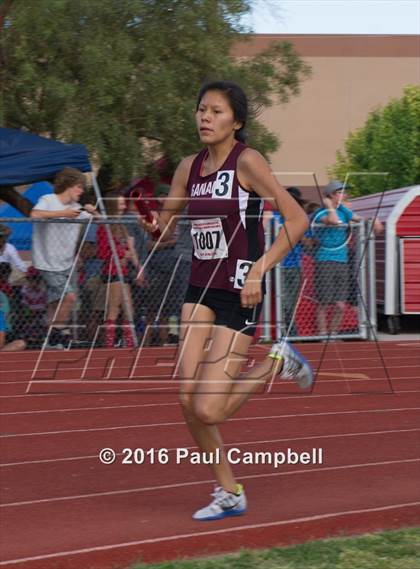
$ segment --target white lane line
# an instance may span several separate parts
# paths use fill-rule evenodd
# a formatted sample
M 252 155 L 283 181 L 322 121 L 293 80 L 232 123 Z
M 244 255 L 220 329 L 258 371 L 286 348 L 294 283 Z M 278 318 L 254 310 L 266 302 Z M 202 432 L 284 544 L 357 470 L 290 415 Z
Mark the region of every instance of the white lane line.
M 164 395 L 171 399 L 179 395 L 179 389 L 175 387 L 154 387 L 146 388 L 134 385 L 132 388 L 122 389 L 95 389 L 83 391 L 78 389 L 74 390 L 66 390 L 56 391 L 52 389 L 45 389 L 44 391 L 31 393 L 7 395 L 0 395 L 0 400 L 9 398 L 26 397 L 24 398 L 47 396 L 54 397 L 61 396 L 67 398 L 74 396 L 79 397 L 83 395 L 88 396 L 124 396 L 134 395 L 138 396 L 142 395 L 146 397 L 157 395 L 162 399 Z M 396 380 L 392 380 L 383 379 L 374 381 L 382 381 L 383 385 L 379 384 L 369 385 L 369 391 L 363 385 L 357 385 L 357 379 L 351 390 L 348 390 L 349 382 L 344 380 L 331 380 L 327 382 L 330 384 L 339 384 L 338 387 L 343 384 L 347 388 L 347 392 L 339 395 L 353 396 L 386 395 L 392 395 L 396 393 L 404 393 L 408 392 L 412 393 L 419 392 L 420 389 L 395 389 Z M 334 395 L 330 393 L 315 393 L 311 391 L 296 392 L 292 391 L 284 391 L 277 389 L 271 393 L 286 395 L 293 397 L 316 396 L 321 396 Z M 420 378 L 407 377 L 402 379 L 420 382 Z M 328 383 L 321 380 L 315 384 L 315 389 L 323 383 Z M 70 386 L 76 387 L 74 383 Z
M 400 355 L 395 362 L 389 362 L 388 359 L 384 360 L 385 365 L 387 364 L 391 367 L 409 367 L 415 367 L 418 363 L 420 359 L 419 356 L 407 356 L 403 358 Z M 360 368 L 364 369 L 383 369 L 383 362 L 377 362 L 381 365 L 370 365 L 372 366 L 361 365 L 361 361 L 365 360 L 370 363 L 374 363 L 371 356 L 370 358 L 358 358 L 357 363 Z M 341 368 L 334 367 L 337 363 L 337 358 L 335 357 L 329 361 L 324 358 L 321 363 L 325 367 L 332 367 L 332 370 L 336 369 L 341 371 Z M 12 372 L 9 370 L 5 370 L 0 372 L 0 373 L 12 375 L 27 373 L 32 370 L 17 370 Z M 59 370 L 61 373 L 68 372 L 80 372 L 84 369 L 77 367 L 71 368 L 69 367 Z M 41 377 L 35 381 L 52 381 L 55 379 L 48 377 Z M 104 371 L 102 367 L 92 367 L 90 371 Z M 354 370 L 355 361 L 352 359 L 346 360 L 344 357 L 343 362 L 349 361 L 353 365 L 351 366 Z M 163 373 L 156 377 L 172 377 L 173 374 L 168 375 L 168 374 Z M 315 366 L 319 363 L 319 360 L 307 360 Z M 141 368 L 148 367 L 155 369 L 160 366 L 152 365 L 148 366 L 142 365 Z M 148 377 L 151 373 L 146 373 L 146 374 L 134 376 L 137 377 Z M 243 369 L 246 372 L 249 368 L 255 366 L 245 365 Z M 54 372 L 54 369 L 45 369 L 44 373 Z M 108 372 L 107 374 L 105 380 L 112 380 Z M 164 367 L 175 367 L 175 362 L 168 366 Z M 89 378 L 80 378 L 80 380 L 89 381 Z M 411 359 L 415 359 L 414 363 L 407 363 Z M 254 365 L 261 363 L 258 359 Z M 405 363 L 401 365 L 402 358 Z M 128 380 L 134 379 L 131 376 Z
M 189 533 L 165 536 L 154 538 L 119 543 L 88 548 L 70 550 L 35 556 L 1 561 L 0 565 L 14 564 L 62 557 L 110 550 L 163 542 L 179 540 L 180 539 L 196 538 L 202 536 L 210 536 L 266 528 L 283 526 L 289 524 L 297 524 L 336 518 L 342 516 L 358 515 L 369 513 L 390 511 L 403 508 L 411 508 L 420 505 L 420 502 L 408 502 L 383 506 L 353 510 L 344 510 L 337 512 L 329 512 L 329 513 L 264 523 L 243 525 L 230 528 L 217 529 L 205 531 L 196 531 L 193 533 Z
M 78 378 L 62 380 L 34 380 L 30 382 L 34 385 L 41 385 L 45 387 L 49 386 L 51 387 L 65 385 L 96 385 L 105 389 L 108 386 L 113 384 L 126 386 L 131 385 L 133 389 L 145 391 L 152 390 L 165 390 L 177 388 L 181 382 L 180 380 L 171 378 L 171 375 L 165 378 L 155 379 L 137 379 L 125 380 L 116 378 L 110 379 L 81 380 Z M 343 379 L 316 379 L 316 384 L 321 384 L 342 383 L 349 379 L 355 383 L 359 381 L 378 381 L 391 382 L 403 380 L 419 380 L 418 371 L 416 376 L 399 376 L 389 378 L 387 377 L 370 377 L 365 374 L 352 372 L 344 372 L 340 371 L 321 371 L 317 373 L 317 378 L 321 375 L 331 377 L 342 377 Z M 0 389 L 2 385 L 26 385 L 30 380 L 23 381 L 0 381 Z M 163 387 L 141 387 L 142 384 L 167 384 Z M 239 380 L 243 383 L 251 383 L 256 380 Z M 28 395 L 39 395 L 36 391 L 26 393 Z M 284 381 L 279 378 L 278 383 L 285 385 Z M 105 394 L 113 390 L 100 392 Z M 414 366 L 404 366 L 408 368 Z M 55 394 L 60 395 L 60 391 Z M 87 391 L 87 395 L 91 392 Z M 114 390 L 118 393 L 120 391 Z
M 372 436 L 388 434 L 397 434 L 404 433 L 419 432 L 420 428 L 415 428 L 411 429 L 401 429 L 363 432 L 349 433 L 343 433 L 327 435 L 322 435 L 302 437 L 285 438 L 261 440 L 252 441 L 224 442 L 224 446 L 227 447 L 234 445 L 243 445 L 266 444 L 293 441 L 293 442 L 309 440 L 328 439 L 351 437 Z M 98 459 L 98 453 L 93 455 L 89 455 L 57 458 L 53 459 L 43 459 L 0 464 L 0 467 L 10 467 L 49 463 L 55 463 L 69 461 L 77 461 Z M 179 444 L 177 447 L 169 447 L 167 451 L 175 451 L 179 448 Z M 183 448 L 192 449 L 199 448 L 193 445 L 191 446 L 183 446 Z M 123 453 L 116 453 L 116 456 L 122 456 Z
M 151 403 L 127 405 L 115 405 L 107 406 L 87 407 L 71 408 L 49 409 L 21 411 L 7 412 L 0 412 L 0 416 L 32 414 L 59 413 L 102 410 L 117 409 L 139 408 L 169 406 L 180 406 L 179 401 L 174 402 L 158 403 Z M 257 401 L 269 402 L 274 400 L 296 400 L 300 401 L 304 398 L 314 399 L 336 397 L 370 397 L 370 393 L 359 393 L 321 394 L 304 393 L 290 396 L 283 396 L 277 397 L 270 394 L 265 397 L 251 397 L 247 402 L 248 404 Z M 416 393 L 420 394 L 420 390 L 410 390 L 405 391 L 397 391 L 381 394 L 387 397 L 391 396 Z M 27 397 L 22 395 L 13 397 Z
M 357 363 L 366 362 L 368 363 L 375 359 L 387 361 L 393 361 L 418 358 L 413 350 L 417 347 L 413 345 L 410 350 L 401 351 L 400 347 L 393 350 L 388 349 L 384 351 L 380 352 L 370 350 L 364 351 L 357 350 L 358 357 Z M 113 358 L 118 366 L 135 369 L 143 366 L 155 368 L 157 364 L 162 370 L 166 367 L 172 367 L 175 365 L 176 355 L 153 355 L 155 356 L 146 357 L 141 360 L 141 366 L 138 364 L 134 367 L 134 363 L 132 358 Z M 55 361 L 51 360 L 42 368 L 36 373 L 41 374 L 57 370 L 57 365 L 60 371 L 70 370 L 72 369 L 83 370 L 84 366 L 84 360 L 78 360 Z M 14 362 L 21 369 L 12 369 L 13 363 L 11 362 L 4 363 L 8 368 L 3 367 L 2 372 L 27 373 L 33 372 L 33 367 L 32 362 L 28 362 L 22 366 L 22 361 Z M 90 362 L 89 370 L 103 370 L 109 358 Z M 313 352 L 301 350 L 310 362 L 315 362 L 320 361 L 321 351 Z M 263 360 L 266 354 L 260 352 L 256 353 L 248 353 L 248 366 L 251 361 L 259 362 Z M 344 362 L 354 362 L 354 351 L 340 352 Z M 327 353 L 322 361 L 329 363 L 336 362 L 337 356 L 333 352 Z
M 207 531 L 198 531 L 193 533 L 189 533 L 165 536 L 154 538 L 119 543 L 101 546 L 63 551 L 30 557 L 13 559 L 0 562 L 0 565 L 14 564 L 26 562 L 43 560 L 110 550 L 137 546 L 168 541 L 173 541 L 181 539 L 196 538 L 202 536 L 209 536 L 265 528 L 283 526 L 289 524 L 307 523 L 310 522 L 336 518 L 342 516 L 358 515 L 369 513 L 389 511 L 404 508 L 411 508 L 420 505 L 420 502 L 409 502 L 407 503 L 392 504 L 385 506 L 353 510 L 343 510 L 338 512 L 334 512 L 279 521 L 244 525 L 231 528 L 216 529 Z
M 169 402 L 167 403 L 151 403 L 147 404 L 127 405 L 119 405 L 91 407 L 54 409 L 42 410 L 26 411 L 8 412 L 0 413 L 0 416 L 20 415 L 33 414 L 54 413 L 58 413 L 62 414 L 68 412 L 93 411 L 100 410 L 119 409 L 140 408 L 149 407 L 172 406 L 177 406 L 181 405 L 177 402 Z
M 399 362 L 413 359 L 414 363 L 404 367 L 410 367 L 419 361 L 419 356 L 415 355 L 398 353 L 395 356 L 388 353 L 383 354 L 385 364 L 389 363 L 392 366 L 397 366 Z M 174 359 L 174 362 L 165 362 L 156 364 L 156 362 L 145 363 L 139 364 L 138 367 L 148 367 L 153 368 L 158 367 L 162 369 L 165 367 L 175 367 L 176 363 Z M 18 370 L 0 370 L 0 375 L 12 374 L 32 373 L 33 369 L 26 368 Z M 323 358 L 323 363 L 327 365 L 331 365 L 331 363 L 336 363 L 337 359 L 336 355 L 327 356 Z M 65 367 L 58 370 L 62 372 L 66 371 L 83 372 L 85 367 Z M 319 363 L 319 359 L 304 353 L 309 362 L 315 365 Z M 368 362 L 372 362 L 372 356 L 367 357 L 357 357 L 357 364 L 364 361 Z M 38 374 L 56 371 L 56 367 L 52 366 L 49 368 L 38 370 Z M 104 365 L 98 366 L 90 366 L 88 371 L 100 370 L 104 371 Z M 355 364 L 354 357 L 348 358 L 343 357 L 341 362 L 351 362 L 353 366 Z M 121 366 L 125 365 L 129 368 L 129 361 L 127 362 L 118 362 Z M 154 361 L 164 356 L 155 356 Z M 107 380 L 109 377 L 109 371 L 107 368 Z M 251 354 L 250 360 L 255 359 Z M 388 360 L 395 360 L 395 362 L 391 362 Z M 382 368 L 384 365 L 376 366 Z M 263 360 L 256 360 L 257 363 Z M 368 369 L 375 369 L 373 368 L 365 368 Z
M 90 392 L 84 393 L 76 393 L 72 394 L 67 392 L 51 393 L 22 394 L 18 395 L 0 395 L 0 399 L 19 399 L 24 398 L 29 401 L 39 398 L 50 397 L 54 399 L 60 398 L 68 400 L 72 397 L 87 398 L 83 396 L 89 396 L 96 395 L 100 397 L 121 396 L 129 397 L 132 394 L 119 391 L 117 392 L 106 392 L 94 393 Z M 293 394 L 285 394 L 279 397 L 274 397 L 270 394 L 265 397 L 255 398 L 248 399 L 251 401 L 256 399 L 261 400 L 268 400 L 268 398 L 279 399 L 293 399 L 339 397 L 353 397 L 378 395 L 378 393 L 360 392 L 341 393 L 331 394 L 316 394 L 312 392 L 301 392 Z M 379 395 L 389 396 L 394 395 L 410 393 L 420 393 L 420 389 L 414 390 L 395 390 L 388 392 L 379 393 Z M 172 402 L 159 404 L 153 403 L 149 405 L 164 405 L 168 404 L 172 405 Z M 47 412 L 54 411 L 54 409 L 36 411 L 34 412 Z M 119 407 L 117 404 L 111 407 Z M 91 408 L 95 409 L 96 407 Z
M 142 492 L 157 491 L 183 487 L 214 483 L 213 478 L 208 480 L 192 481 L 162 485 L 127 489 L 76 495 L 47 498 L 17 502 L 5 503 L 0 504 L 0 509 L 24 506 L 38 504 L 52 503 L 75 500 L 138 493 Z M 279 476 L 287 476 L 320 472 L 326 472 L 383 466 L 402 464 L 406 464 L 420 462 L 420 458 L 409 459 L 344 465 L 330 467 L 312 468 L 282 472 L 274 472 L 241 476 L 241 480 L 245 480 L 265 478 L 271 478 Z
M 325 416 L 349 414 L 376 413 L 385 413 L 407 411 L 418 411 L 420 408 L 414 407 L 406 408 L 381 409 L 365 410 L 358 410 L 312 413 L 292 414 L 263 416 L 230 418 L 225 422 L 248 421 L 266 420 L 287 418 Z M 92 432 L 141 428 L 186 425 L 183 420 L 178 422 L 153 423 L 147 424 L 141 424 L 121 426 L 69 430 L 11 434 L 6 434 L 0 435 L 1 439 L 10 438 L 15 438 L 29 436 L 38 436 L 64 434 L 73 433 Z

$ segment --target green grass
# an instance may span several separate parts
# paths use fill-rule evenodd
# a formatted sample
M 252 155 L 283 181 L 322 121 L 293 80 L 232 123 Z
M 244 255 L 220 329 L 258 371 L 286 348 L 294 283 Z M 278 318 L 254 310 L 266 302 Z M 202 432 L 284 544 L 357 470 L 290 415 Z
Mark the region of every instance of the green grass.
M 412 528 L 403 530 L 369 534 L 356 538 L 323 540 L 310 542 L 301 545 L 261 550 L 243 550 L 239 553 L 202 559 L 186 560 L 149 564 L 142 563 L 134 565 L 131 569 L 420 569 L 420 528 Z

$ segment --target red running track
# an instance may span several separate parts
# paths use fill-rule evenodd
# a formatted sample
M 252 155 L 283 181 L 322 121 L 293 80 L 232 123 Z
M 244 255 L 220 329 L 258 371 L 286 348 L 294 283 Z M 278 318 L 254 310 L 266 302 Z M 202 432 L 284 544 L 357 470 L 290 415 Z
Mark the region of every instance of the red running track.
M 237 464 L 234 471 L 245 484 L 250 506 L 247 516 L 204 524 L 191 520 L 191 513 L 208 501 L 213 482 L 208 466 L 176 461 L 176 448 L 194 450 L 177 402 L 172 348 L 148 348 L 138 355 L 127 351 L 63 352 L 0 354 L 1 495 L 0 532 L 1 567 L 36 569 L 107 569 L 125 567 L 137 560 L 152 561 L 233 551 L 246 547 L 260 547 L 303 542 L 311 539 L 420 524 L 420 419 L 420 342 L 367 343 L 307 344 L 300 347 L 319 373 L 312 392 L 300 392 L 293 384 L 276 382 L 269 392 L 256 394 L 221 430 L 228 449 L 235 447 L 242 452 L 285 452 L 289 447 L 298 454 L 322 448 L 323 464 L 286 464 L 278 467 L 268 464 Z M 167 448 L 168 464 L 122 464 L 122 450 L 126 448 Z M 111 465 L 100 464 L 97 453 L 106 446 L 117 451 L 117 460 Z M 252 361 L 262 359 L 265 349 L 255 345 L 251 351 Z

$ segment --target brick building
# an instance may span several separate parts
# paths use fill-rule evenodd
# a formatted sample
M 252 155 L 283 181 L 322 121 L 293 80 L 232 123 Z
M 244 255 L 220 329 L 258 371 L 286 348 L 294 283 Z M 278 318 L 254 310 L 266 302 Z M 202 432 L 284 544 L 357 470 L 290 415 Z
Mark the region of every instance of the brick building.
M 363 125 L 370 111 L 388 103 L 390 99 L 400 97 L 406 85 L 420 83 L 420 35 L 315 35 L 255 34 L 250 42 L 237 45 L 233 51 L 235 57 L 245 57 L 253 55 L 264 49 L 273 41 L 288 41 L 294 44 L 296 50 L 312 68 L 312 76 L 301 84 L 301 93 L 284 106 L 275 105 L 264 112 L 259 119 L 283 141 L 278 151 L 271 156 L 271 164 L 274 172 L 279 172 L 279 179 L 283 185 L 297 185 L 304 189 L 308 196 L 314 197 L 315 175 L 319 185 L 325 184 L 328 179 L 326 168 L 334 164 L 336 151 L 341 148 L 349 132 Z

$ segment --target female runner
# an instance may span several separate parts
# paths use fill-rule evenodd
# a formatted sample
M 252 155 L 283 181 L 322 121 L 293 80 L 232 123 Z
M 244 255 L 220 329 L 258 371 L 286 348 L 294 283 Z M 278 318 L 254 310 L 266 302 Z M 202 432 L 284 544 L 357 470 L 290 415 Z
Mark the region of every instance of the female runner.
M 199 92 L 196 113 L 196 123 L 200 138 L 205 147 L 200 153 L 183 159 L 176 170 L 164 208 L 152 224 L 143 222 L 146 229 L 153 232 L 158 224 L 163 239 L 170 238 L 176 224 L 176 217 L 188 205 L 188 215 L 191 220 L 194 249 L 190 280 L 182 310 L 179 351 L 177 367 L 181 386 L 180 399 L 187 426 L 200 449 L 206 453 L 214 453 L 219 448 L 220 461 L 211 465 L 217 482 L 212 502 L 192 515 L 197 520 L 214 520 L 245 513 L 247 505 L 244 489 L 236 480 L 224 451 L 218 425 L 235 413 L 257 388 L 278 373 L 285 379 L 294 379 L 304 389 L 313 383 L 313 372 L 304 358 L 286 342 L 274 343 L 268 358 L 244 376 L 238 377 L 254 334 L 262 306 L 265 274 L 277 264 L 301 238 L 308 226 L 307 216 L 297 203 L 277 182 L 264 158 L 258 152 L 244 145 L 244 129 L 247 118 L 247 99 L 241 88 L 233 82 L 217 81 L 203 85 Z M 285 219 L 284 228 L 265 254 L 262 222 L 263 199 L 269 199 Z

